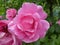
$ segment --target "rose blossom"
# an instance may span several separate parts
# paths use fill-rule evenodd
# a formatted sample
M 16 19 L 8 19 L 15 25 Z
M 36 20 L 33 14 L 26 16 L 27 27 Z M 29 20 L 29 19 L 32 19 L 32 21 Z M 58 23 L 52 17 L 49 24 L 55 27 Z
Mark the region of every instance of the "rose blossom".
M 30 43 L 36 41 L 40 38 L 43 38 L 46 34 L 46 33 L 50 26 L 48 22 L 46 20 L 42 20 L 45 19 L 47 16 L 48 15 L 44 12 L 42 7 L 40 5 L 39 8 L 36 4 L 32 3 L 24 3 L 20 9 L 18 11 L 18 15 L 8 24 L 8 28 L 10 32 L 15 34 L 17 37 L 18 38 L 27 43 Z
M 9 20 L 11 20 L 16 16 L 17 10 L 13 8 L 9 8 L 8 10 L 7 8 L 6 14 L 6 18 Z
M 13 35 L 8 32 L 8 25 L 7 27 L 8 21 L 6 20 L 0 20 L 0 45 L 21 45 L 21 42 Z

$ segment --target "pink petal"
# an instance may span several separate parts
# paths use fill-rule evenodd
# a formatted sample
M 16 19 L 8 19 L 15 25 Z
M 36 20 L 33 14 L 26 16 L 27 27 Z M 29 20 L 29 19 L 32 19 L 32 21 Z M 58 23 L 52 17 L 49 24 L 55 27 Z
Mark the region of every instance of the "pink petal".
M 5 34 L 4 32 L 0 32 L 0 38 L 3 38 Z
M 7 20 L 0 20 L 0 21 L 5 23 L 7 24 L 11 21 Z
M 18 29 L 16 25 L 12 22 L 13 23 L 9 23 L 8 25 L 9 29 L 8 27 L 9 31 L 10 33 L 11 31 L 11 33 L 16 35 L 16 37 L 17 35 L 19 39 L 23 39 L 24 37 L 23 31 L 22 33 L 21 30 Z
M 46 19 L 47 17 L 47 13 L 43 10 L 42 6 L 37 6 L 38 10 L 37 11 L 41 17 L 41 19 Z
M 38 31 L 37 32 L 40 36 L 40 38 L 44 38 L 48 29 L 49 29 L 50 25 L 46 20 L 40 20 L 40 24 L 38 26 Z
M 34 37 L 30 39 L 26 37 L 22 40 L 27 43 L 31 43 L 37 41 L 39 39 L 39 35 L 35 35 Z
M 41 18 L 39 14 L 37 13 L 35 13 L 31 16 L 36 20 L 34 21 L 39 21 Z
M 12 43 L 12 39 L 11 35 L 8 35 L 8 37 L 6 36 L 2 38 L 0 38 L 0 44 L 3 45 L 11 45 Z
M 23 3 L 22 8 L 23 11 L 22 10 L 22 14 L 24 12 L 25 13 L 33 13 L 37 11 L 37 5 L 33 3 Z
M 46 31 L 49 29 L 50 25 L 46 20 L 40 20 L 41 25 L 42 23 L 42 28 Z
M 14 36 L 12 36 L 14 41 L 12 45 L 22 45 L 22 42 L 19 40 L 13 35 Z

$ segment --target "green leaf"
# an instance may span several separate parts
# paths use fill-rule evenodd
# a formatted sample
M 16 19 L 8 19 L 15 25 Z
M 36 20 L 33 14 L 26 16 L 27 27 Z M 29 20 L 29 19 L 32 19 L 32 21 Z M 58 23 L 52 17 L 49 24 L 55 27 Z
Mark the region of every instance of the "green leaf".
M 34 45 L 40 45 L 40 40 L 39 40 L 35 42 Z

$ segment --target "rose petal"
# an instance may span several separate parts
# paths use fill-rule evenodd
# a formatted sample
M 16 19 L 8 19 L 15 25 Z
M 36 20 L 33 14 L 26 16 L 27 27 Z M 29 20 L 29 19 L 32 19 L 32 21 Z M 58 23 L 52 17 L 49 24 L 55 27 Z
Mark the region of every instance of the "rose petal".
M 42 27 L 44 30 L 48 30 L 50 26 L 50 24 L 45 20 L 40 20 L 41 25 L 42 23 Z
M 33 13 L 37 11 L 37 5 L 33 3 L 23 3 L 22 8 L 23 11 L 21 12 L 26 13 Z
M 9 26 L 8 30 L 9 28 L 9 32 L 11 32 L 13 34 L 17 35 L 19 39 L 23 39 L 24 38 L 24 34 L 21 32 L 22 31 L 18 29 L 16 25 L 13 25 L 13 23 L 9 23 L 8 28 Z M 11 25 L 12 25 L 12 26 L 11 27 Z
M 41 18 L 42 19 L 46 19 L 47 17 L 47 13 L 43 10 L 42 6 L 37 6 L 38 10 L 37 11 L 39 14 Z
M 4 32 L 0 32 L 0 38 L 4 37 L 5 33 Z
M 26 37 L 24 38 L 26 39 L 23 39 L 24 42 L 29 43 L 37 41 L 39 39 L 39 35 L 35 35 L 32 39 L 30 39 Z
M 33 3 L 24 3 L 22 6 L 23 10 L 25 10 L 25 12 L 29 12 L 32 13 L 36 12 L 37 8 L 37 7 L 38 6 Z
M 50 25 L 46 20 L 40 20 L 40 23 L 38 27 L 38 32 L 36 33 L 39 33 L 40 37 L 40 38 L 44 38 L 48 29 L 49 29 Z

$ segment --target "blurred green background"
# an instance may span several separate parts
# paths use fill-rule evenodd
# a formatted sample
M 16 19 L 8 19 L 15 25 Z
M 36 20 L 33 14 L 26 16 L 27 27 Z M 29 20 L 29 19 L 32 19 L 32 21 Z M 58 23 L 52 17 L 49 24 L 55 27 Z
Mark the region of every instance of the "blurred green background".
M 60 27 L 57 23 L 56 25 L 56 20 L 57 22 L 60 18 L 60 0 L 0 0 L 0 15 L 4 16 L 4 18 L 6 14 L 6 10 L 9 8 L 14 8 L 18 10 L 22 5 L 22 3 L 27 2 L 31 2 L 35 3 L 39 5 L 42 5 L 44 9 L 48 14 L 48 18 L 45 20 L 48 20 L 51 24 L 50 28 L 47 33 L 45 37 L 45 38 L 39 40 L 33 43 L 27 44 L 23 42 L 23 45 L 60 45 Z

